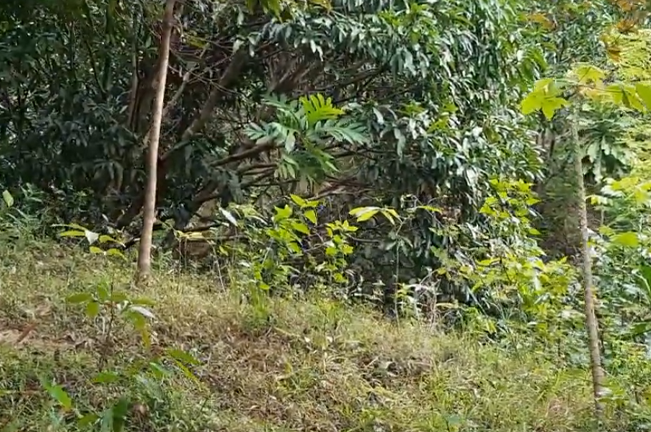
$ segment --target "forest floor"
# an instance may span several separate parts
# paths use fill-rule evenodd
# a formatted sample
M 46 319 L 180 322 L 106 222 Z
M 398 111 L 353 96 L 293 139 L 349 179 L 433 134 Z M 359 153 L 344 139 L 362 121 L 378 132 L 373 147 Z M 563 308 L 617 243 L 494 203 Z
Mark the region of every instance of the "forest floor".
M 201 362 L 191 367 L 195 380 L 183 374 L 166 377 L 159 383 L 147 378 L 123 378 L 122 382 L 93 383 L 104 352 L 104 371 L 120 371 L 147 353 L 137 333 L 128 326 L 116 321 L 113 342 L 106 352 L 103 344 L 106 321 L 86 317 L 82 306 L 66 303 L 65 297 L 80 291 L 90 292 L 103 282 L 128 291 L 133 266 L 106 262 L 105 258 L 70 251 L 50 244 L 23 249 L 0 247 L 0 431 L 101 430 L 77 425 L 74 413 L 56 421 L 61 408 L 42 386 L 43 380 L 61 385 L 80 414 L 100 413 L 123 394 L 131 401 L 127 431 L 472 431 L 583 431 L 592 412 L 588 372 L 558 366 L 543 353 L 532 349 L 515 353 L 496 345 L 479 343 L 479 338 L 468 334 L 442 334 L 425 325 L 407 322 L 391 323 L 365 310 L 323 300 L 271 299 L 253 307 L 236 288 L 224 292 L 210 275 L 198 276 L 159 268 L 157 282 L 135 294 L 153 299 L 152 352 L 175 348 L 191 353 Z

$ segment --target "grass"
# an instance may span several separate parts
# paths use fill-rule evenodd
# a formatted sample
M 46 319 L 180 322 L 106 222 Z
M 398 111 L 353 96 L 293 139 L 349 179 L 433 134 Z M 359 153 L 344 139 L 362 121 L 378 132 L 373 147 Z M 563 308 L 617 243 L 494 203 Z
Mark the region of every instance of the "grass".
M 69 393 L 81 413 L 100 410 L 123 394 L 131 401 L 127 431 L 440 431 L 587 431 L 593 408 L 587 371 L 558 366 L 533 350 L 513 353 L 497 346 L 480 343 L 477 337 L 466 334 L 443 334 L 423 325 L 407 322 L 391 323 L 368 311 L 322 299 L 306 300 L 270 299 L 253 306 L 239 288 L 223 291 L 210 275 L 199 276 L 159 269 L 157 281 L 136 294 L 155 300 L 152 345 L 154 351 L 172 347 L 189 351 L 202 362 L 193 369 L 198 382 L 181 375 L 165 379 L 160 386 L 150 381 L 129 380 L 121 386 L 93 384 L 102 345 L 102 320 L 89 320 L 78 305 L 65 304 L 64 298 L 72 293 L 91 290 L 104 280 L 131 293 L 132 267 L 50 245 L 20 250 L 0 249 L 0 431 L 94 430 L 78 428 L 71 418 L 56 420 L 59 408 L 40 386 L 42 377 L 55 380 Z M 119 370 L 147 354 L 136 333 L 127 325 L 118 325 L 105 370 Z M 33 322 L 38 325 L 19 343 L 15 342 Z

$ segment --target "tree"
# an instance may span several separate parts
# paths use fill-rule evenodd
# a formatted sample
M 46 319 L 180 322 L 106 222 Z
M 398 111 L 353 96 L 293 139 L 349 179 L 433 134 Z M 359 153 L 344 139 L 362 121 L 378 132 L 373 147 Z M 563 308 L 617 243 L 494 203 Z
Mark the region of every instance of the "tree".
M 153 227 L 156 217 L 155 211 L 156 207 L 158 152 L 164 104 L 171 36 L 174 23 L 174 9 L 176 0 L 167 0 L 163 17 L 163 28 L 159 51 L 158 68 L 155 99 L 154 103 L 152 125 L 146 139 L 148 143 L 147 178 L 144 205 L 143 224 L 141 234 L 138 257 L 137 280 L 144 281 L 151 273 L 151 254 L 153 231 Z
M 603 409 L 601 398 L 604 394 L 604 374 L 602 366 L 599 331 L 599 324 L 595 312 L 595 296 L 593 287 L 592 260 L 589 233 L 585 186 L 584 181 L 583 158 L 583 151 L 581 147 L 576 125 L 571 126 L 575 154 L 574 157 L 577 186 L 579 227 L 581 236 L 581 244 L 583 263 L 582 267 L 583 279 L 582 278 L 585 300 L 585 318 L 588 335 L 589 350 L 590 356 L 594 398 L 597 415 L 601 416 Z

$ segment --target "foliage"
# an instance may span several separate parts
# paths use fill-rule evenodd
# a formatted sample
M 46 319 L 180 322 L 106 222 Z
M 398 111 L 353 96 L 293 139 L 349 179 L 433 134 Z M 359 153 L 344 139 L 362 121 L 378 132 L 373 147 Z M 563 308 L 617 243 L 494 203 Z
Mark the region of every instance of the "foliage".
M 650 370 L 644 366 L 651 303 L 648 270 L 649 114 L 651 102 L 649 7 L 642 0 L 540 1 L 489 0 L 432 2 L 424 1 L 352 0 L 184 2 L 176 7 L 159 158 L 156 261 L 160 272 L 193 272 L 195 282 L 214 275 L 228 290 L 217 295 L 212 284 L 194 300 L 182 296 L 164 324 L 110 268 L 126 274 L 140 230 L 145 180 L 145 158 L 161 31 L 161 2 L 100 0 L 30 0 L 27 6 L 7 1 L 0 6 L 0 242 L 18 250 L 34 248 L 52 231 L 66 248 L 61 260 L 79 259 L 78 245 L 102 277 L 72 290 L 67 285 L 50 298 L 66 297 L 86 312 L 65 326 L 84 329 L 96 343 L 87 379 L 100 378 L 82 396 L 71 390 L 55 368 L 41 381 L 52 402 L 53 423 L 64 429 L 72 416 L 117 429 L 141 427 L 139 396 L 168 407 L 178 386 L 194 405 L 187 411 L 206 424 L 145 423 L 152 429 L 232 429 L 246 410 L 256 419 L 283 412 L 260 429 L 367 430 L 590 429 L 583 420 L 586 398 L 576 376 L 588 367 L 579 313 L 584 306 L 576 284 L 574 224 L 576 179 L 571 168 L 577 131 L 587 187 L 593 195 L 589 215 L 608 381 L 607 414 L 634 431 L 649 425 L 645 392 Z M 429 347 L 415 357 L 430 358 L 439 338 L 414 339 L 426 320 L 437 330 L 443 328 L 500 364 L 524 370 L 544 362 L 544 370 L 499 379 L 512 393 L 498 393 L 489 377 L 496 365 L 448 369 L 443 359 L 422 375 L 400 372 L 415 367 L 405 356 L 415 348 L 347 350 L 355 339 L 378 345 L 387 334 Z M 181 341 L 223 357 L 234 381 L 197 361 L 184 350 L 156 350 L 159 338 L 174 346 Z M 198 381 L 209 385 L 211 412 L 230 411 L 236 420 L 216 426 L 189 394 Z M 212 333 L 197 342 L 198 322 L 183 330 L 175 323 L 223 302 L 225 310 L 210 309 L 220 320 L 207 322 Z M 361 302 L 398 318 L 397 331 L 358 308 Z M 315 414 L 320 396 L 327 399 L 331 420 L 296 412 Z M 178 266 L 179 256 L 195 255 L 211 266 Z M 363 322 L 361 334 L 339 332 L 344 321 Z M 144 343 L 123 352 L 115 347 L 130 345 L 132 327 Z M 552 375 L 569 386 L 547 391 Z M 466 406 L 469 388 L 478 391 L 473 409 Z M 159 301 L 176 294 L 162 282 Z M 549 396 L 547 411 L 539 411 L 539 393 Z M 299 327 L 289 317 L 311 311 Z M 308 351 L 307 365 L 296 360 L 303 348 Z M 434 383 L 442 378 L 459 377 L 443 387 Z M 240 379 L 250 370 L 261 382 Z M 501 405 L 486 402 L 504 397 L 511 402 Z M 138 360 L 131 369 L 121 356 Z M 5 266 L 8 277 L 21 269 Z M 171 249 L 174 266 L 164 263 Z M 512 359 L 525 351 L 524 364 Z M 455 345 L 455 356 L 469 347 Z M 101 399 L 85 404 L 88 394 Z

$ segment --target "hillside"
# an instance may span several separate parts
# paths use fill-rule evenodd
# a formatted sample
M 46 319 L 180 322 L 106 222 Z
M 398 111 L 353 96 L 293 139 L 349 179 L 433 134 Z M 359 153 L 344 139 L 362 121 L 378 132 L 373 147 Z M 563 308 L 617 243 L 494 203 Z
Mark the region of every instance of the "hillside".
M 82 307 L 65 303 L 64 297 L 109 282 L 128 291 L 133 268 L 108 263 L 103 259 L 49 245 L 22 250 L 2 250 L 0 261 L 0 389 L 0 431 L 91 430 L 75 428 L 74 415 L 63 416 L 64 422 L 55 428 L 53 421 L 60 408 L 41 386 L 39 379 L 53 380 L 69 393 L 81 415 L 100 411 L 122 394 L 129 397 L 128 430 L 153 431 L 483 431 L 587 431 L 593 407 L 587 370 L 571 370 L 547 360 L 544 352 L 508 351 L 495 344 L 482 344 L 471 332 L 442 334 L 426 325 L 407 322 L 392 323 L 368 311 L 323 300 L 293 300 L 269 299 L 255 307 L 237 288 L 223 293 L 211 277 L 159 270 L 159 281 L 137 294 L 153 299 L 152 350 L 157 353 L 171 347 L 191 352 L 200 362 L 192 367 L 197 383 L 181 374 L 162 379 L 160 386 L 152 379 L 127 378 L 125 383 L 98 384 L 90 382 L 98 371 L 98 355 L 103 350 L 102 321 L 85 318 Z M 117 323 L 114 343 L 107 354 L 105 371 L 122 371 L 127 364 L 147 355 L 130 326 Z M 37 325 L 19 344 L 15 341 L 36 318 Z

